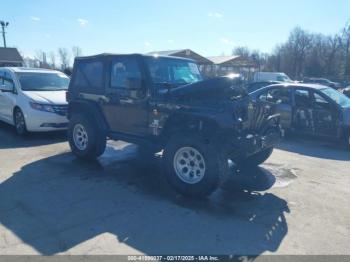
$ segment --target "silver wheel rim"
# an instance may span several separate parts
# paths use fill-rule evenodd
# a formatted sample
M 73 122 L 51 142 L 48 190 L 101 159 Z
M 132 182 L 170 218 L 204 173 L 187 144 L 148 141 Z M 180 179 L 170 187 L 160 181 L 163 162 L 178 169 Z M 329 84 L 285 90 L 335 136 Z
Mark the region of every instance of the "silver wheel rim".
M 17 110 L 15 114 L 15 125 L 18 132 L 21 133 L 24 131 L 25 126 L 25 122 L 23 114 L 18 110 Z
M 73 133 L 73 138 L 75 146 L 80 150 L 84 150 L 87 148 L 88 142 L 88 136 L 86 130 L 83 125 L 79 124 L 77 124 L 74 126 Z
M 190 184 L 195 184 L 201 181 L 204 177 L 206 168 L 204 159 L 201 153 L 196 149 L 192 147 L 181 147 L 175 154 L 173 164 L 176 175 L 184 182 Z

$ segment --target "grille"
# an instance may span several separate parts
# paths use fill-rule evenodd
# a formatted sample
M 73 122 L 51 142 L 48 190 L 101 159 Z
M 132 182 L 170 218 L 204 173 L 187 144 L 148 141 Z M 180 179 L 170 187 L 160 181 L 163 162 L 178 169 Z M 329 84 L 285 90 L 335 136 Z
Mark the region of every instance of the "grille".
M 53 108 L 55 113 L 62 116 L 67 116 L 68 106 L 69 105 L 54 105 Z

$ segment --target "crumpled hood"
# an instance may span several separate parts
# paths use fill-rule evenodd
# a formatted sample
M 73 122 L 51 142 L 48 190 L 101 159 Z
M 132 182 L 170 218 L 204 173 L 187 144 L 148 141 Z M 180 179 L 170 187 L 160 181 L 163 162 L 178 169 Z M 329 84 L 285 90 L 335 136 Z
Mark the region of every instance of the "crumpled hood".
M 33 101 L 33 102 L 45 104 L 57 104 L 62 105 L 67 104 L 66 97 L 66 91 L 62 90 L 58 91 L 23 91 L 23 93 Z
M 201 97 L 204 95 L 208 97 L 217 98 L 218 96 L 222 96 L 227 94 L 231 94 L 237 92 L 242 92 L 241 83 L 241 79 L 238 77 L 230 78 L 232 77 L 219 77 L 205 80 L 191 84 L 184 85 L 170 90 L 170 95 L 173 97 L 197 97 L 195 96 Z

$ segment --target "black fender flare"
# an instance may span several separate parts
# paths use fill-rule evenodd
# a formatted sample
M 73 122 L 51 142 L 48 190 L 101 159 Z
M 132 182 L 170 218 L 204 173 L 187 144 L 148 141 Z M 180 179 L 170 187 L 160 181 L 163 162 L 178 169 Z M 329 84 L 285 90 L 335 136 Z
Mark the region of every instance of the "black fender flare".
M 101 130 L 106 132 L 109 130 L 109 126 L 102 111 L 100 107 L 96 102 L 79 100 L 79 101 L 70 102 L 68 108 L 68 118 L 69 120 L 74 113 L 79 113 L 88 115 L 93 117 L 100 129 Z

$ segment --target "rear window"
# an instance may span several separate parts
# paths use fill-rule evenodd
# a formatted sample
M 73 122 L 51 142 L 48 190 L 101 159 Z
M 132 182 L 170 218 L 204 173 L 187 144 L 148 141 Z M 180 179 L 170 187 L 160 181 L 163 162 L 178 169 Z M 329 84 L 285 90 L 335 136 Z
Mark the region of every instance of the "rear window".
M 78 61 L 80 62 L 76 63 L 75 74 L 73 82 L 74 85 L 78 87 L 90 89 L 103 89 L 103 65 L 102 61 Z

